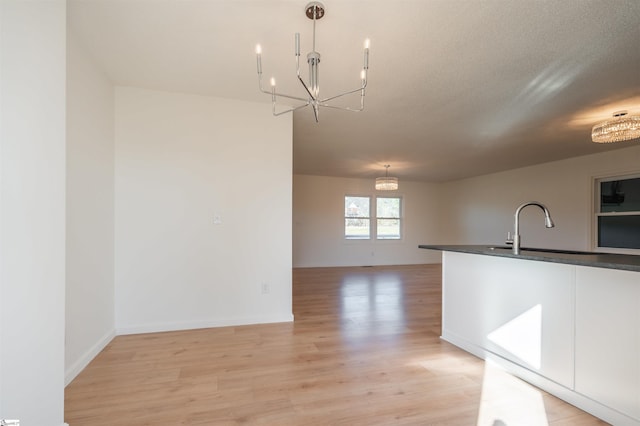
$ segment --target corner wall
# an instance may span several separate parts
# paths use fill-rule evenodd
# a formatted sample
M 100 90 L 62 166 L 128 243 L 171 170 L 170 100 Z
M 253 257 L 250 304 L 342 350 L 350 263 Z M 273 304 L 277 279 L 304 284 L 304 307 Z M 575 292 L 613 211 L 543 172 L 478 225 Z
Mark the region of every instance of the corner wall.
M 64 1 L 23 1 L 1 0 L 0 5 L 0 313 L 0 419 L 19 419 L 22 426 L 54 426 L 63 424 L 64 396 L 65 242 L 65 87 L 66 5 Z
M 116 330 L 121 334 L 292 320 L 291 265 L 292 117 L 288 115 L 274 119 L 267 105 L 201 96 L 117 87 L 115 107 L 115 246 Z M 269 293 L 263 294 L 265 285 Z
M 440 253 L 419 249 L 418 244 L 436 244 L 443 241 L 441 218 L 441 200 L 439 184 L 400 181 L 399 190 L 386 194 L 380 191 L 375 191 L 373 179 L 360 179 L 299 175 L 294 175 L 293 206 L 293 267 L 316 267 L 390 265 L 434 263 L 440 263 Z M 357 195 L 372 196 L 392 195 L 403 196 L 403 234 L 401 240 L 344 240 L 344 195 Z
M 66 313 L 65 384 L 69 383 L 106 345 L 115 336 L 113 267 L 114 263 L 114 87 L 102 72 L 96 68 L 70 30 L 67 35 L 67 140 L 66 227 Z
M 594 177 L 640 172 L 640 146 L 636 143 L 627 148 L 537 165 L 443 184 L 444 193 L 447 197 L 448 213 L 444 216 L 448 237 L 446 243 L 451 244 L 504 244 L 507 232 L 513 230 L 515 209 L 524 202 L 535 200 L 548 206 L 556 226 L 550 230 L 544 227 L 542 211 L 534 207 L 527 207 L 521 214 L 522 246 L 580 250 L 592 250 L 592 221 L 594 210 L 592 187 Z

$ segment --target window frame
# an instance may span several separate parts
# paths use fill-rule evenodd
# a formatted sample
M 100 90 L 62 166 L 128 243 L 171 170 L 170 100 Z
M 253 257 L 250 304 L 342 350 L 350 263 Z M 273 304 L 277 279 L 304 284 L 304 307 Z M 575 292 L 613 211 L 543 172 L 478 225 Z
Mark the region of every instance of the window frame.
M 371 241 L 372 239 L 373 228 L 372 207 L 372 200 L 370 195 L 354 194 L 345 194 L 343 198 L 343 205 L 345 208 L 345 212 L 343 226 L 343 239 L 347 241 Z M 347 197 L 356 198 L 367 198 L 368 202 L 369 216 L 367 217 L 362 216 L 354 217 L 348 217 L 346 214 L 346 201 Z M 355 218 L 360 219 L 364 219 L 369 221 L 369 232 L 367 236 L 359 236 L 355 235 L 351 236 L 347 235 L 346 220 Z
M 342 232 L 344 241 L 386 241 L 390 242 L 395 241 L 402 241 L 404 238 L 404 197 L 400 194 L 389 195 L 345 193 L 343 197 L 343 205 L 345 208 L 345 212 Z M 347 197 L 362 198 L 368 198 L 369 202 L 369 217 L 362 217 L 360 218 L 369 220 L 369 234 L 367 237 L 347 236 L 346 220 L 350 218 L 346 215 L 346 201 Z M 378 217 L 377 212 L 379 198 L 388 198 L 399 199 L 399 217 Z M 378 232 L 378 219 L 397 219 L 399 222 L 399 237 L 379 237 Z
M 592 249 L 596 252 L 640 255 L 640 248 L 626 248 L 599 246 L 599 217 L 606 217 L 640 216 L 640 210 L 636 211 L 610 212 L 601 212 L 601 183 L 606 182 L 627 180 L 640 178 L 640 172 L 623 173 L 614 175 L 610 174 L 592 177 L 592 192 L 593 196 L 592 203 Z
M 375 195 L 375 239 L 378 241 L 395 241 L 402 240 L 403 236 L 403 197 L 399 195 L 393 195 L 395 196 L 387 195 Z M 399 205 L 399 212 L 398 217 L 382 217 L 378 216 L 378 199 L 398 199 Z M 378 220 L 398 220 L 398 236 L 396 237 L 392 236 L 388 237 L 380 237 L 378 230 Z

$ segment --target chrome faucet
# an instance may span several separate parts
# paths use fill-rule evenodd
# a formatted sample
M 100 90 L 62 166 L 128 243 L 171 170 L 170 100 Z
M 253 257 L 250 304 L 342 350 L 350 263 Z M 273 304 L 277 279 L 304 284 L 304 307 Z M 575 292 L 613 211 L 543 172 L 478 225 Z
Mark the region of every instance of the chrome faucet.
M 512 250 L 514 254 L 518 255 L 520 251 L 521 238 L 519 232 L 519 217 L 520 213 L 526 206 L 533 205 L 537 206 L 543 210 L 545 217 L 545 228 L 552 228 L 555 226 L 550 216 L 549 210 L 541 203 L 532 201 L 524 203 L 517 208 L 515 214 L 514 230 L 514 234 L 512 238 L 510 231 L 508 234 L 506 244 L 513 244 Z

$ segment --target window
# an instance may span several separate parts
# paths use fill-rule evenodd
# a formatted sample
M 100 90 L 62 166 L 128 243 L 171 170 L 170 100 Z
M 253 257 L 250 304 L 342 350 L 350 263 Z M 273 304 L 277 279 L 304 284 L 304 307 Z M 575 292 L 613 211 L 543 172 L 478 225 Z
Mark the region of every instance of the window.
M 375 209 L 371 205 L 371 197 L 365 196 L 353 196 L 347 195 L 345 198 L 345 239 L 371 239 L 373 233 L 376 239 L 382 240 L 395 239 L 401 239 L 401 197 L 375 197 Z M 375 217 L 371 216 L 371 210 L 375 210 Z
M 376 228 L 376 233 L 377 239 L 400 239 L 401 201 L 400 197 L 376 197 L 376 217 L 377 221 Z
M 370 239 L 370 197 L 352 196 L 345 196 L 345 238 L 350 239 Z
M 624 176 L 610 177 L 596 180 L 596 209 L 595 219 L 596 248 L 607 249 L 640 250 L 640 175 L 633 176 Z

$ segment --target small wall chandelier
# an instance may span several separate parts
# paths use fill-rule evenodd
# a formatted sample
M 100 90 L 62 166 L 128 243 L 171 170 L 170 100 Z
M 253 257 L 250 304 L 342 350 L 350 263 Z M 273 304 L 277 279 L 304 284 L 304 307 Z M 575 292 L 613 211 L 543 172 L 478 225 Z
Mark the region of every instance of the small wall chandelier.
M 297 77 L 307 93 L 306 98 L 277 93 L 275 79 L 271 78 L 270 82 L 271 86 L 270 90 L 264 90 L 262 82 L 261 45 L 256 45 L 257 63 L 257 69 L 260 91 L 271 95 L 273 116 L 277 116 L 309 106 L 312 107 L 316 122 L 318 122 L 319 107 L 327 107 L 356 112 L 364 110 L 364 100 L 367 77 L 369 57 L 369 40 L 365 40 L 363 68 L 360 75 L 361 83 L 359 88 L 326 98 L 320 98 L 319 77 L 319 65 L 321 55 L 315 49 L 315 35 L 316 21 L 322 18 L 326 12 L 323 3 L 314 1 L 308 4 L 305 9 L 305 13 L 308 18 L 313 20 L 313 50 L 307 54 L 307 61 L 309 66 L 308 85 L 301 76 L 299 63 L 300 57 L 300 33 L 295 33 L 295 46 L 296 68 Z M 360 91 L 360 106 L 355 108 L 338 106 L 329 104 L 332 100 Z M 304 104 L 281 111 L 276 112 L 276 99 L 281 97 L 304 102 Z
M 385 176 L 376 178 L 375 185 L 375 190 L 398 190 L 398 177 L 388 177 L 388 169 L 391 165 L 384 165 L 385 169 Z
M 613 114 L 613 119 L 595 125 L 592 129 L 592 141 L 598 143 L 608 143 L 624 141 L 640 138 L 640 116 L 631 116 L 627 115 L 627 111 L 620 111 Z

